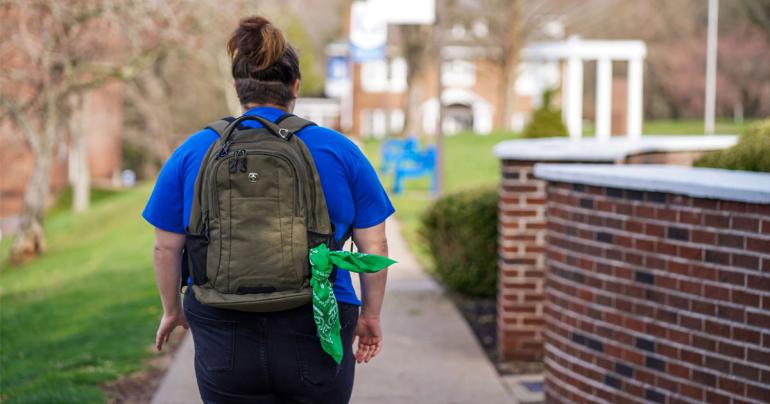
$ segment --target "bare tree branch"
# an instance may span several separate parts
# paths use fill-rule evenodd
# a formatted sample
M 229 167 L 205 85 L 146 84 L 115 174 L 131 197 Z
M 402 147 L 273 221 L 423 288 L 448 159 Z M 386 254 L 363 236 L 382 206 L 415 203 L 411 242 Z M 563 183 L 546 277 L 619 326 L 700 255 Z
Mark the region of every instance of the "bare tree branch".
M 37 134 L 31 126 L 27 118 L 22 109 L 19 108 L 0 93 L 0 104 L 16 125 L 20 128 L 23 135 L 33 151 L 34 154 L 39 154 L 41 147 L 38 139 Z
M 182 0 L 169 0 L 158 2 L 97 0 L 40 1 L 15 0 L 1 3 L 0 18 L 10 23 L 0 26 L 0 34 L 4 39 L 0 44 L 0 66 L 4 73 L 0 78 L 0 88 L 4 89 L 0 97 L 0 119 L 9 116 L 23 134 L 33 155 L 33 167 L 24 198 L 24 211 L 21 217 L 21 227 L 12 250 L 12 258 L 18 262 L 42 252 L 45 243 L 41 225 L 48 193 L 53 148 L 63 139 L 63 122 L 69 121 L 71 112 L 63 103 L 71 96 L 78 96 L 113 81 L 126 81 L 135 78 L 160 55 L 165 47 L 173 46 L 175 39 L 183 36 L 176 21 L 178 17 L 172 8 L 181 8 Z

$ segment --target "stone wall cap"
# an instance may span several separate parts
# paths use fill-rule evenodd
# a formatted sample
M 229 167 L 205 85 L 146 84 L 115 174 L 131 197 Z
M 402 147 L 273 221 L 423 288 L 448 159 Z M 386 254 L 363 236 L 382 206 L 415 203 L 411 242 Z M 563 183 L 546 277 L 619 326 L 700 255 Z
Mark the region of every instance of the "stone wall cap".
M 621 165 L 593 164 L 555 164 L 541 163 L 534 166 L 535 177 L 546 180 L 606 187 L 680 194 L 694 197 L 764 204 L 770 204 L 770 173 L 764 173 L 680 166 L 639 164 Z
M 534 161 L 569 161 L 592 162 L 619 162 L 631 155 L 656 152 L 707 151 L 728 148 L 734 145 L 737 141 L 737 135 L 685 135 L 681 136 L 661 135 L 645 135 L 638 139 L 617 136 L 604 140 L 600 140 L 596 138 L 584 138 L 573 140 L 566 137 L 530 139 L 519 139 L 504 141 L 494 146 L 494 155 L 503 160 Z

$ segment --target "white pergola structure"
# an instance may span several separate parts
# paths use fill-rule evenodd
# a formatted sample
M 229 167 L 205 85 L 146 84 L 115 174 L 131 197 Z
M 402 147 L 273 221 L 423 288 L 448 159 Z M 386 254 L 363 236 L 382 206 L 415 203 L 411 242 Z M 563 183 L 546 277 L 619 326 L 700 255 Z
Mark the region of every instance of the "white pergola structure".
M 646 54 L 645 42 L 632 40 L 583 40 L 575 36 L 564 41 L 542 42 L 535 43 L 523 49 L 521 54 L 524 61 L 535 65 L 535 81 L 539 78 L 537 64 L 549 62 L 565 62 L 567 66 L 563 69 L 562 82 L 562 99 L 563 117 L 571 139 L 576 140 L 582 138 L 583 82 L 583 61 L 597 60 L 596 99 L 596 137 L 600 140 L 608 140 L 611 134 L 612 96 L 612 61 L 624 61 L 628 62 L 627 121 L 626 135 L 632 139 L 641 138 L 643 110 L 642 98 L 643 90 L 643 65 Z M 543 88 L 542 83 L 536 82 L 535 104 L 539 102 Z

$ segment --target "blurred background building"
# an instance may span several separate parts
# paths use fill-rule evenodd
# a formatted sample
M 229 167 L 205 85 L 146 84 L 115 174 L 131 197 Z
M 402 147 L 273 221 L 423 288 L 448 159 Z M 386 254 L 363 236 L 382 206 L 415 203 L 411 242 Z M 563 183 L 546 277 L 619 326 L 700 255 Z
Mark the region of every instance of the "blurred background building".
M 231 88 L 224 45 L 228 30 L 242 14 L 262 13 L 272 17 L 300 51 L 303 74 L 302 96 L 295 112 L 357 138 L 413 135 L 429 137 L 436 133 L 439 115 L 443 115 L 442 132 L 449 134 L 466 131 L 482 135 L 497 131 L 523 131 L 546 91 L 553 92 L 553 107 L 559 109 L 570 132 L 622 135 L 650 120 L 697 118 L 703 116 L 707 6 L 698 0 L 635 2 L 616 0 L 565 1 L 454 0 L 436 3 L 426 0 L 389 2 L 381 0 L 288 1 L 279 6 L 262 1 L 239 0 L 222 4 L 204 1 L 184 9 L 175 25 L 158 25 L 155 34 L 147 36 L 151 56 L 141 60 L 141 68 L 82 93 L 80 111 L 64 117 L 51 156 L 51 189 L 54 194 L 78 179 L 72 163 L 87 155 L 89 177 L 98 185 L 119 185 L 118 174 L 124 167 L 135 171 L 139 178 L 150 178 L 178 143 L 212 119 L 238 113 L 239 107 Z M 750 1 L 721 3 L 716 105 L 717 117 L 737 121 L 770 114 L 770 66 L 758 60 L 768 47 L 767 25 Z M 629 76 L 628 62 L 587 60 L 574 73 L 582 77 L 576 98 L 582 102 L 571 110 L 563 101 L 567 95 L 568 60 L 562 58 L 536 59 L 531 51 L 544 44 L 568 40 L 577 34 L 582 40 L 638 40 L 646 44 L 646 60 Z M 22 205 L 24 188 L 33 167 L 25 139 L 4 115 L 0 137 L 2 160 L 12 174 L 0 181 L 0 228 L 7 233 L 13 229 Z M 70 117 L 82 116 L 87 148 L 77 153 L 66 133 Z M 22 53 L 18 43 L 4 42 L 3 55 Z M 595 125 L 599 115 L 610 116 L 611 126 Z M 638 114 L 628 123 L 629 95 Z M 641 80 L 644 96 L 628 93 Z M 3 63 L 12 68 L 14 58 L 8 56 Z M 124 65 L 135 60 L 123 54 Z M 168 1 L 166 7 L 175 8 L 177 2 Z M 94 55 L 106 59 L 109 51 Z

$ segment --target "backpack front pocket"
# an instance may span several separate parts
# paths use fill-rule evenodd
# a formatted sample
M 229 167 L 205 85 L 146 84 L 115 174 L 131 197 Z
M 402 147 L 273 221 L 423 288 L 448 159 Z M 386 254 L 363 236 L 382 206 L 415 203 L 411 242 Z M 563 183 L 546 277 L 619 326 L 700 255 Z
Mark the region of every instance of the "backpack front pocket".
M 294 271 L 286 270 L 287 266 L 284 261 L 282 248 L 284 236 L 281 224 L 280 208 L 286 209 L 278 198 L 232 198 L 231 203 L 230 228 L 227 264 L 227 293 L 268 293 L 278 291 L 295 289 L 299 281 Z

